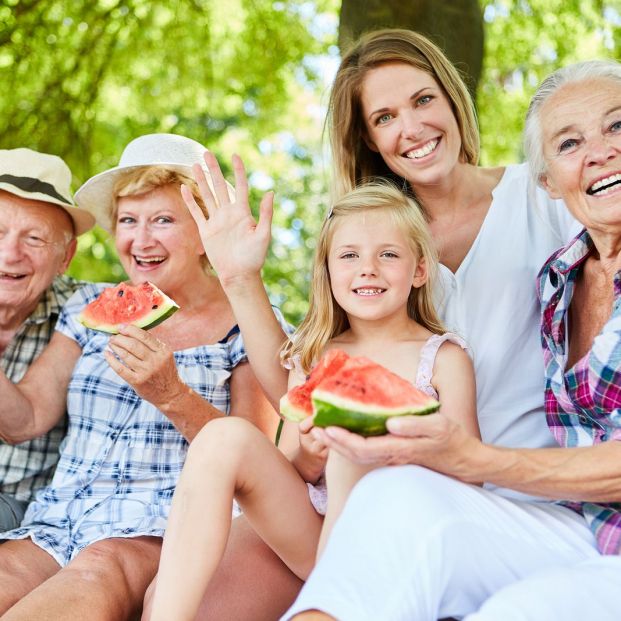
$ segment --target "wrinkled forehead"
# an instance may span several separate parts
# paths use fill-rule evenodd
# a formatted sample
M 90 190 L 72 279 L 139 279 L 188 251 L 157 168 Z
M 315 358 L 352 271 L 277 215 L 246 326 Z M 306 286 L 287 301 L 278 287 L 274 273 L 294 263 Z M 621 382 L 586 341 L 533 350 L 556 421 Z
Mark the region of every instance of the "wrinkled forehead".
M 1 191 L 0 196 L 0 227 L 5 230 L 11 229 L 20 232 L 32 230 L 47 234 L 51 238 L 60 238 L 73 235 L 73 225 L 69 214 L 62 208 L 52 204 L 34 200 L 26 199 Z
M 552 94 L 542 106 L 539 115 L 539 120 L 541 124 L 544 146 L 565 132 L 584 132 L 590 129 L 599 129 L 609 115 L 618 113 L 621 108 L 621 81 L 605 77 L 599 77 L 565 84 Z

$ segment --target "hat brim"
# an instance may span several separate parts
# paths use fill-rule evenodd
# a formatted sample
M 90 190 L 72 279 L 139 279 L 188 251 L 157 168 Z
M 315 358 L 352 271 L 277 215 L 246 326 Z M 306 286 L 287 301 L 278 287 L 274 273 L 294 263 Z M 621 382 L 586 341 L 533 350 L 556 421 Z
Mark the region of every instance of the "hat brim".
M 113 191 L 118 180 L 127 173 L 140 169 L 155 167 L 164 167 L 184 174 L 193 179 L 193 174 L 191 166 L 176 163 L 158 162 L 157 163 L 115 167 L 94 176 L 85 182 L 74 194 L 74 198 L 79 207 L 93 215 L 99 226 L 109 232 L 113 231 L 113 224 L 111 217 L 113 206 Z M 234 189 L 229 182 L 226 182 L 229 193 L 232 198 L 235 194 Z M 209 172 L 205 170 L 207 179 L 211 186 L 211 178 Z
M 95 224 L 95 217 L 89 211 L 79 208 L 72 204 L 53 197 L 47 194 L 40 192 L 27 191 L 6 182 L 0 182 L 0 189 L 25 199 L 35 200 L 43 203 L 47 203 L 59 206 L 69 215 L 73 222 L 75 235 L 78 236 L 91 229 Z

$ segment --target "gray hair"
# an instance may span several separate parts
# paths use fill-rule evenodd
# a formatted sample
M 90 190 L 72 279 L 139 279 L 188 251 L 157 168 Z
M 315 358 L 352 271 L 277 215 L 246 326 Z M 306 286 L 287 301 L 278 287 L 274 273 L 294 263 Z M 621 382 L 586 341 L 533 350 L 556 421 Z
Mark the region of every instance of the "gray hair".
M 621 82 L 621 63 L 613 60 L 591 60 L 572 64 L 554 71 L 541 83 L 531 100 L 526 116 L 523 141 L 525 154 L 529 164 L 530 172 L 535 183 L 538 184 L 546 169 L 543 151 L 543 142 L 542 129 L 539 116 L 541 108 L 550 97 L 563 86 L 569 83 L 576 83 L 599 78 L 610 79 Z

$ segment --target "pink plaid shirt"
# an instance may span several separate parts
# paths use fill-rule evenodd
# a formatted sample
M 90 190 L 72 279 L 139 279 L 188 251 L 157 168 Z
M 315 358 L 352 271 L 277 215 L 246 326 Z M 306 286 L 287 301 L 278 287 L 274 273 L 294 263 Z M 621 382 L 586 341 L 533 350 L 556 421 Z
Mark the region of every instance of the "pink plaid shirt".
M 542 340 L 545 368 L 545 407 L 548 424 L 559 445 L 566 447 L 590 446 L 607 441 L 621 441 L 621 272 L 616 274 L 614 281 L 615 298 L 611 317 L 594 340 L 591 350 L 571 368 L 566 368 L 568 351 L 567 332 L 568 312 L 576 280 L 586 259 L 593 250 L 593 244 L 588 232 L 584 231 L 569 244 L 555 253 L 542 268 L 537 282 L 542 306 Z M 596 538 L 599 550 L 604 554 L 621 554 L 621 503 L 598 503 L 585 502 L 567 504 L 584 515 Z

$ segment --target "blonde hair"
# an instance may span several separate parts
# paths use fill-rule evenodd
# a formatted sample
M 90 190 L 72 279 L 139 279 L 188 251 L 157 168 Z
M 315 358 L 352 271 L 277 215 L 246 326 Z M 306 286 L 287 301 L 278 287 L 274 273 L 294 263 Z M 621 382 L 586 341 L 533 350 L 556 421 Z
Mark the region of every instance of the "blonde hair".
M 303 371 L 307 373 L 318 360 L 329 341 L 349 328 L 348 318 L 344 310 L 337 303 L 332 292 L 328 267 L 328 257 L 335 229 L 339 222 L 351 215 L 367 211 L 381 212 L 403 231 L 415 256 L 426 261 L 428 280 L 419 288 L 412 287 L 407 302 L 407 313 L 410 318 L 434 333 L 441 334 L 445 331 L 433 304 L 432 295 L 438 264 L 437 256 L 424 214 L 415 201 L 407 197 L 393 183 L 377 181 L 362 185 L 342 196 L 333 206 L 320 231 L 313 264 L 309 311 L 289 342 L 285 344 L 282 355 L 285 360 L 299 357 Z
M 401 182 L 400 178 L 391 171 L 380 155 L 369 148 L 364 139 L 367 133 L 361 107 L 361 92 L 365 76 L 369 71 L 388 63 L 402 63 L 407 64 L 430 75 L 447 96 L 457 122 L 461 138 L 460 159 L 465 163 L 477 164 L 479 155 L 479 132 L 474 104 L 466 86 L 458 71 L 439 48 L 424 36 L 408 30 L 384 29 L 363 35 L 343 57 L 336 75 L 330 96 L 328 115 L 326 120 L 335 170 L 332 192 L 333 197 L 337 198 L 369 178 L 380 177 Z
M 147 193 L 170 184 L 180 188 L 182 184 L 187 186 L 191 191 L 193 196 L 206 218 L 208 218 L 208 214 L 196 182 L 192 177 L 177 169 L 165 166 L 147 166 L 128 171 L 117 180 L 112 190 L 112 208 L 111 212 L 112 232 L 116 232 L 116 223 L 118 211 L 118 199 L 124 197 L 135 196 Z M 208 269 L 210 265 L 206 255 L 202 255 L 200 259 L 204 268 Z

